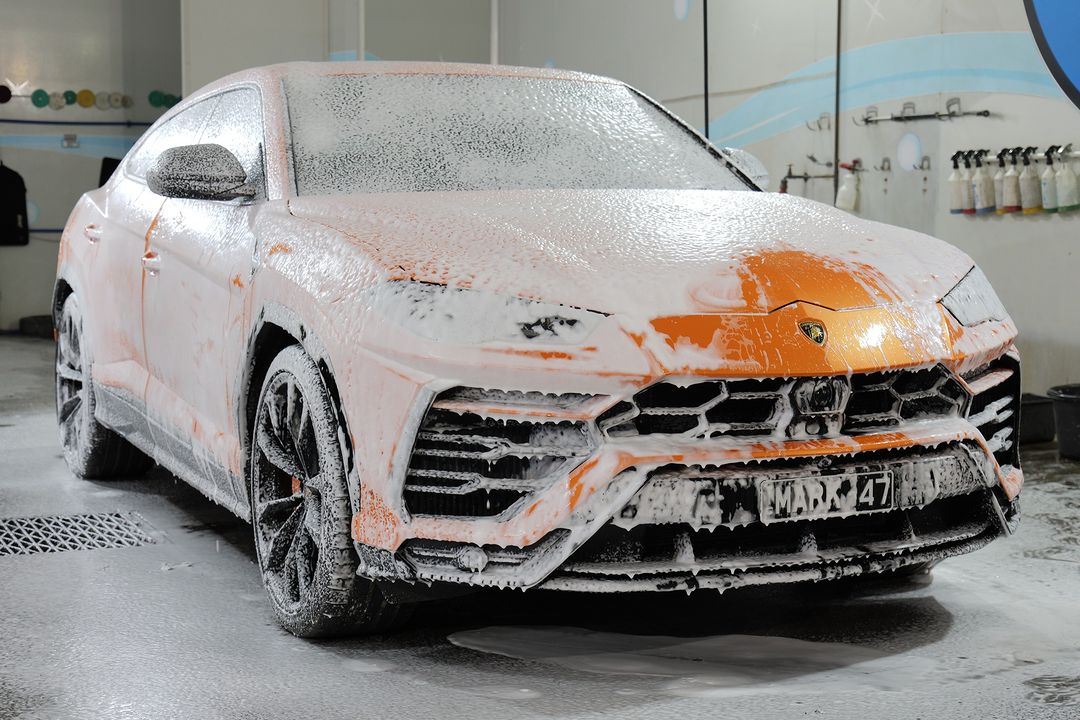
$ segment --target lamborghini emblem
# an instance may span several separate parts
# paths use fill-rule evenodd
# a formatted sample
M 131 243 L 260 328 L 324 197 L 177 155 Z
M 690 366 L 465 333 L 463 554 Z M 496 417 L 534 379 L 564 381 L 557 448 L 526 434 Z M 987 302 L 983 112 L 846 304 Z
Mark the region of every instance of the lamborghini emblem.
M 809 339 L 819 345 L 823 345 L 826 340 L 827 334 L 824 326 L 821 322 L 811 320 L 799 322 L 799 327 L 803 334 Z

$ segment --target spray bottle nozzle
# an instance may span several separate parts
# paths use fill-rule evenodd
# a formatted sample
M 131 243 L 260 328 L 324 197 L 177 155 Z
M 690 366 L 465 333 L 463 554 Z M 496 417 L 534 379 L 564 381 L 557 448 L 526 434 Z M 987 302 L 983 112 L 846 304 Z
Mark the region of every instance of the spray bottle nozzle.
M 951 161 L 954 169 L 959 169 L 959 161 L 963 154 L 963 151 L 957 150 L 951 157 Z
M 999 167 L 1004 168 L 1005 166 L 1005 157 L 1008 153 L 1010 151 L 1006 148 L 1001 150 L 996 156 L 998 161 Z
M 1030 166 L 1030 154 L 1037 151 L 1037 147 L 1027 147 L 1022 151 L 1021 156 L 1022 154 L 1023 165 Z
M 1045 157 L 1048 167 L 1053 166 L 1053 156 L 1059 148 L 1061 146 L 1053 145 L 1045 150 Z

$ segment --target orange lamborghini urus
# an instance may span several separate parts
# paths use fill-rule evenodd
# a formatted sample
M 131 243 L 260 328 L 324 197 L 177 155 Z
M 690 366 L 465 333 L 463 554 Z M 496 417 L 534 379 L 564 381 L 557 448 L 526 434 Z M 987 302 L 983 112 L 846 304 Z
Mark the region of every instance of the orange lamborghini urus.
M 981 271 L 965 254 L 939 240 L 756 187 L 746 154 L 714 147 L 649 98 L 615 80 L 561 71 L 447 64 L 299 63 L 260 68 L 227 77 L 187 97 L 144 134 L 107 185 L 81 198 L 62 237 L 55 294 L 58 421 L 68 464 L 81 477 L 128 475 L 157 462 L 251 523 L 268 598 L 284 628 L 303 636 L 389 629 L 404 620 L 411 602 L 452 589 L 481 586 L 611 592 L 716 589 L 917 569 L 978 548 L 1016 526 L 1022 478 L 1016 451 L 1020 372 L 1013 324 Z

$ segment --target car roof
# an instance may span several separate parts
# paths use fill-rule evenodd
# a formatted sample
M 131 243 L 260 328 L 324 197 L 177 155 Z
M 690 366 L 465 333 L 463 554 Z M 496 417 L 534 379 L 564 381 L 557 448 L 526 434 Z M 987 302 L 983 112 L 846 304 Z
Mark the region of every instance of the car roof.
M 583 81 L 610 84 L 623 84 L 615 79 L 586 73 L 558 69 L 467 63 L 382 61 L 322 62 L 297 61 L 257 67 L 230 74 L 192 93 L 191 97 L 208 94 L 220 88 L 245 82 L 274 83 L 292 77 L 368 75 L 456 75 L 502 77 L 516 77 Z

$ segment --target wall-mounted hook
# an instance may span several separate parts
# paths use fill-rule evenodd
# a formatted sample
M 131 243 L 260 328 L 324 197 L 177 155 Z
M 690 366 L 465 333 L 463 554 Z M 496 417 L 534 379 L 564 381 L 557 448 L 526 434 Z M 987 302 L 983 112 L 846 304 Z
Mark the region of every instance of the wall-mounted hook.
M 908 101 L 903 103 L 902 109 L 900 115 L 901 118 L 904 118 L 916 115 L 916 105 L 914 101 Z
M 945 106 L 947 115 L 955 117 L 963 114 L 961 108 L 961 102 L 959 97 L 952 97 L 947 100 Z
M 884 172 L 891 172 L 891 161 L 889 157 L 884 157 L 882 161 L 880 166 L 875 165 L 873 170 Z
M 925 171 L 929 171 L 931 168 L 931 159 L 929 155 L 922 156 L 918 169 Z
M 865 110 L 861 120 L 852 116 L 852 122 L 857 126 L 861 127 L 875 123 L 878 119 L 878 108 L 875 106 L 868 106 Z
M 830 168 L 833 167 L 832 161 L 819 161 L 814 154 L 808 154 L 806 157 L 810 162 L 816 165 Z
M 823 111 L 816 121 L 809 121 L 805 123 L 807 128 L 813 131 L 826 131 L 831 129 L 831 114 Z

